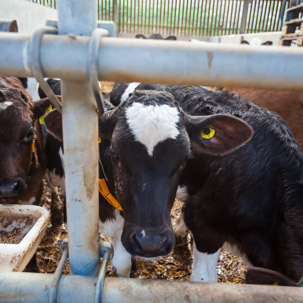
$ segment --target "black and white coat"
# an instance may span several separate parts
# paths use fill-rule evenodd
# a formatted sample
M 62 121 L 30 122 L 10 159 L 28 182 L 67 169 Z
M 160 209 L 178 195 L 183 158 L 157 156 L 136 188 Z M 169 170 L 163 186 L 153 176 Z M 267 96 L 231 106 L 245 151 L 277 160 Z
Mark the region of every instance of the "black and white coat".
M 191 116 L 183 112 L 179 107 L 171 93 L 154 91 L 142 91 L 135 93 L 115 109 L 106 111 L 99 120 L 99 133 L 102 143 L 99 150 L 102 161 L 109 180 L 108 185 L 111 192 L 117 199 L 123 208 L 122 214 L 100 197 L 100 227 L 101 233 L 112 237 L 115 252 L 112 264 L 116 269 L 118 275 L 128 276 L 130 272 L 131 256 L 154 257 L 168 254 L 173 248 L 175 241 L 170 218 L 170 213 L 183 170 L 193 150 L 198 154 L 224 155 L 238 148 L 250 140 L 252 133 L 251 127 L 241 120 L 229 115 Z M 202 138 L 200 133 L 211 124 L 217 131 L 216 141 Z M 44 118 L 47 124 L 50 113 Z
M 235 247 L 253 265 L 277 270 L 296 282 L 303 275 L 303 186 L 302 155 L 285 121 L 277 115 L 265 109 L 261 108 L 234 94 L 220 91 L 211 91 L 202 87 L 166 86 L 165 90 L 171 93 L 185 112 L 193 116 L 198 115 L 229 114 L 242 119 L 254 128 L 254 135 L 252 140 L 242 147 L 229 154 L 222 156 L 203 154 L 197 154 L 192 148 L 192 155 L 187 159 L 185 168 L 181 176 L 180 185 L 186 188 L 187 194 L 184 209 L 184 220 L 194 239 L 194 259 L 191 280 L 212 282 L 217 281 L 216 265 L 221 248 L 226 242 Z M 120 95 L 133 93 L 141 89 L 139 83 L 130 85 L 126 84 L 120 85 Z M 154 86 L 153 89 L 163 90 L 163 86 Z M 112 95 L 116 94 L 114 89 Z

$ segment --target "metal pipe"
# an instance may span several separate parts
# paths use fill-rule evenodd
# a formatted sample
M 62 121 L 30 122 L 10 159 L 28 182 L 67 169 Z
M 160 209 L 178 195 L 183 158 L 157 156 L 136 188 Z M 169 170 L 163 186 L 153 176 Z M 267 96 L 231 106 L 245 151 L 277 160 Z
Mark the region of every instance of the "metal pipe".
M 62 89 L 63 107 L 64 166 L 65 166 L 66 185 L 67 213 L 69 236 L 69 258 L 71 274 L 78 275 L 89 275 L 93 276 L 97 274 L 99 257 L 98 232 L 99 213 L 98 196 L 98 146 L 97 107 L 88 77 L 81 82 L 68 80 L 63 77 L 61 84 Z M 58 24 L 59 34 L 73 34 L 77 35 L 90 36 L 97 25 L 97 9 L 96 0 L 79 1 L 77 0 L 60 0 L 58 8 Z M 83 65 L 87 74 L 88 70 L 87 64 L 88 50 L 85 46 L 85 56 L 75 58 L 70 52 L 69 54 L 76 65 L 84 59 Z M 73 44 L 73 37 L 68 40 Z M 58 49 L 57 56 L 62 53 Z
M 181 281 L 148 280 L 140 279 L 112 278 L 108 276 L 105 280 L 102 298 L 102 303 L 132 303 L 147 302 L 170 303 L 168 302 L 181 303 L 187 302 L 196 303 L 207 303 L 216 302 L 227 303 L 236 302 L 240 303 L 287 302 L 298 303 L 303 301 L 303 288 L 251 285 L 242 285 L 219 283 L 193 283 Z M 53 274 L 11 273 L 0 273 L 0 303 L 44 303 L 48 302 L 48 297 Z M 72 275 L 63 275 L 58 286 L 57 297 L 57 303 L 72 303 L 94 302 L 94 296 L 96 289 L 97 278 L 84 276 Z
M 172 83 L 232 87 L 241 87 L 303 90 L 302 82 L 303 78 L 303 54 L 300 48 L 286 48 L 271 46 L 270 48 L 239 45 L 235 45 L 208 43 L 195 43 L 176 41 L 158 41 L 157 40 L 101 38 L 98 62 L 99 79 L 110 81 L 135 81 L 149 83 Z M 42 67 L 46 77 L 58 77 L 64 79 L 83 81 L 88 78 L 87 61 L 87 54 L 90 37 L 61 36 L 55 37 L 46 34 L 41 41 L 41 57 Z M 18 34 L 0 33 L 0 46 L 1 52 L 0 75 L 32 76 L 32 72 L 27 65 L 26 54 L 29 36 Z
M 240 30 L 240 34 L 244 34 L 245 32 L 246 25 L 247 21 L 247 17 L 249 2 L 251 1 L 247 0 L 244 0 L 244 4 L 243 7 L 241 23 Z

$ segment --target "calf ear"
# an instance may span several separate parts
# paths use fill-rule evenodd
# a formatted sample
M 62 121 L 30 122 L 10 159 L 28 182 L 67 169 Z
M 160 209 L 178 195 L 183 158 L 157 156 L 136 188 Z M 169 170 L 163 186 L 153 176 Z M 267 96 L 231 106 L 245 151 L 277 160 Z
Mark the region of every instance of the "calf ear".
M 34 102 L 34 113 L 35 119 L 37 119 L 44 115 L 44 114 L 46 110 L 50 105 L 51 104 L 48 98 L 44 98 Z
M 253 135 L 253 131 L 252 127 L 242 120 L 230 115 L 218 114 L 220 115 L 202 116 L 189 116 L 189 123 L 187 129 L 193 150 L 200 153 L 222 156 L 231 152 L 242 146 L 250 140 Z
M 267 41 L 263 43 L 261 44 L 263 45 L 272 45 L 274 43 L 271 41 Z
M 177 37 L 172 35 L 167 37 L 166 36 L 165 40 L 177 40 Z
M 148 39 L 142 34 L 137 34 L 135 37 L 135 38 L 140 39 Z
M 120 112 L 118 108 L 115 108 L 115 109 L 107 111 L 105 111 L 103 115 L 99 118 L 98 122 L 99 126 L 99 135 L 101 139 L 103 138 L 109 140 L 111 139 L 113 131 L 115 127 L 119 113 Z
M 62 115 L 56 109 L 47 113 L 44 118 L 44 121 L 47 132 L 49 133 L 55 138 L 60 141 L 64 140 L 63 139 L 62 124 Z
M 242 39 L 241 44 L 248 44 L 249 45 L 250 44 L 247 40 L 243 40 Z

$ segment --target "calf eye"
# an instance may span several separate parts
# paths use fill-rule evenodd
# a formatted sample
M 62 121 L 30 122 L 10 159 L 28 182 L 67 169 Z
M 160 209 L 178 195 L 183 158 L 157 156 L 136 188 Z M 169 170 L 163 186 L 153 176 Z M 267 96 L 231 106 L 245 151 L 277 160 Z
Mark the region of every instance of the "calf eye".
M 116 163 L 118 163 L 120 160 L 116 153 L 112 152 L 111 155 L 112 160 Z
M 207 139 L 212 139 L 210 138 L 214 137 L 215 133 L 215 129 L 210 125 L 206 125 L 201 131 L 200 133 L 202 137 L 202 138 Z
M 25 136 L 23 140 L 23 142 L 29 142 L 33 140 L 34 133 L 34 129 L 32 128 L 31 127 Z

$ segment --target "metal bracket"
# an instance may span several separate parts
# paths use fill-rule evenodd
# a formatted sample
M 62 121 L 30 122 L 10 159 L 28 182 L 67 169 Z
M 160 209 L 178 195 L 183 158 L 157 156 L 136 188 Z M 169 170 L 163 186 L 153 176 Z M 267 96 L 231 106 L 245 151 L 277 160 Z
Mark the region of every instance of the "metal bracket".
M 109 242 L 104 241 L 100 241 L 99 253 L 101 258 L 103 258 L 99 273 L 97 282 L 96 287 L 95 299 L 95 303 L 101 303 L 102 301 L 102 295 L 106 270 L 106 266 L 107 268 L 108 261 L 112 259 L 114 254 L 112 244 Z
M 58 265 L 54 274 L 54 276 L 51 285 L 49 295 L 49 303 L 53 303 L 57 302 L 57 292 L 60 279 L 62 275 L 62 272 L 66 262 L 68 255 L 68 240 L 69 239 L 65 238 L 61 241 L 60 245 L 59 250 L 62 255 Z
M 45 27 L 39 29 L 35 31 L 31 38 L 29 45 L 28 56 L 28 63 L 37 81 L 41 86 L 46 95 L 49 97 L 50 101 L 57 110 L 61 113 L 62 111 L 62 105 L 48 84 L 44 79 L 43 73 L 41 65 L 40 54 L 40 47 L 42 38 L 44 34 L 57 34 L 58 30 L 53 27 Z
M 98 115 L 101 116 L 104 112 L 104 101 L 99 84 L 98 79 L 98 56 L 99 52 L 100 38 L 105 36 L 109 36 L 109 31 L 104 29 L 98 28 L 97 28 L 93 31 L 89 45 L 89 50 L 88 52 L 89 56 L 88 69 L 89 79 L 97 105 L 98 109 Z
M 116 27 L 114 22 L 112 21 L 97 21 L 97 28 L 103 29 L 108 31 L 110 37 L 116 37 Z M 46 22 L 46 26 L 51 27 L 57 28 L 58 30 L 58 21 L 56 20 L 47 20 Z

